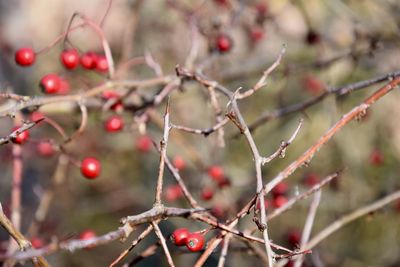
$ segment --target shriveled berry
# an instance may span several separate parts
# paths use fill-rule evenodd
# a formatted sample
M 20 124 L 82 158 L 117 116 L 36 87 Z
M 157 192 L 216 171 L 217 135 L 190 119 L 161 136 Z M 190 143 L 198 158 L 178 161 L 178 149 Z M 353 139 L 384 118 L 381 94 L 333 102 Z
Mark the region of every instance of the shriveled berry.
M 15 62 L 19 65 L 23 67 L 26 67 L 31 65 L 34 64 L 36 57 L 36 55 L 32 48 L 26 47 L 22 48 L 21 48 L 15 52 Z
M 55 151 L 52 143 L 47 141 L 42 141 L 37 144 L 37 151 L 39 155 L 45 157 L 49 157 L 53 155 Z
M 100 175 L 101 171 L 101 165 L 99 161 L 95 158 L 91 157 L 86 157 L 81 163 L 81 172 L 86 178 L 90 179 L 94 179 L 98 177 Z
M 171 239 L 174 244 L 178 246 L 182 246 L 186 244 L 186 241 L 188 237 L 190 234 L 189 230 L 186 228 L 178 228 L 180 229 L 176 229 L 171 236 Z
M 104 127 L 107 132 L 117 132 L 123 129 L 124 125 L 123 119 L 118 115 L 113 115 L 106 120 L 104 124 Z
M 225 187 L 229 187 L 231 185 L 231 181 L 229 177 L 225 176 L 223 178 L 217 181 L 218 187 L 221 189 Z
M 24 143 L 29 139 L 29 135 L 30 135 L 28 130 L 26 130 L 16 135 L 16 137 L 11 139 L 12 142 L 16 144 L 20 144 L 20 145 Z M 21 127 L 17 126 L 12 129 L 13 132 Z
M 43 93 L 49 94 L 53 94 L 58 93 L 61 87 L 61 83 L 60 78 L 58 75 L 50 73 L 50 74 L 45 75 L 41 80 L 40 82 L 40 86 L 41 88 Z
M 95 68 L 96 68 L 97 64 L 97 59 L 98 55 L 93 52 L 88 52 L 84 54 L 80 57 L 80 63 L 82 67 L 86 69 L 91 70 Z
M 204 238 L 202 234 L 198 233 L 190 233 L 186 240 L 186 245 L 189 250 L 193 252 L 195 252 L 199 251 L 203 248 L 204 244 Z
M 136 141 L 136 148 L 141 152 L 145 152 L 143 153 L 149 152 L 152 146 L 152 139 L 147 135 L 141 135 Z
M 61 54 L 61 58 L 60 56 L 61 61 L 65 68 L 69 69 L 70 70 L 74 69 L 78 66 L 79 62 L 79 55 L 76 49 L 66 49 L 68 50 L 64 50 Z

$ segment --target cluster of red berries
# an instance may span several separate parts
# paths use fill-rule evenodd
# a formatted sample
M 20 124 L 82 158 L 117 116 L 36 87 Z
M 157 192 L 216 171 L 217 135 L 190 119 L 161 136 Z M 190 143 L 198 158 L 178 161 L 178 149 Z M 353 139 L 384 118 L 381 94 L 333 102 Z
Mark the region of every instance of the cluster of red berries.
M 190 232 L 187 228 L 180 228 L 175 230 L 171 236 L 171 241 L 177 246 L 182 246 L 186 245 L 187 248 L 192 252 L 197 252 L 201 250 L 203 248 L 204 244 L 204 237 L 202 234 L 194 232 L 194 233 Z
M 90 70 L 94 69 L 99 72 L 104 72 L 108 71 L 108 63 L 106 57 L 93 52 L 88 52 L 81 56 L 76 49 L 66 49 L 61 53 L 60 58 L 61 62 L 66 69 L 71 70 L 75 69 L 80 63 L 83 68 Z M 57 93 L 64 94 L 68 93 L 69 89 L 69 83 L 64 79 L 58 75 L 53 73 L 49 73 L 42 77 L 39 84 L 41 89 L 43 93 L 50 94 L 55 94 Z M 36 59 L 36 54 L 33 49 L 28 47 L 24 47 L 16 51 L 15 56 L 15 61 L 19 66 L 26 67 L 30 66 L 34 64 Z

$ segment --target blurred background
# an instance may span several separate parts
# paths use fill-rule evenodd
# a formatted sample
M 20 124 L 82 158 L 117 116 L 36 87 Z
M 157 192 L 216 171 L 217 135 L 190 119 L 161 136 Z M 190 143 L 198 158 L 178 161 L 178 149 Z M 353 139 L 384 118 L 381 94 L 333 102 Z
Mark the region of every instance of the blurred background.
M 286 52 L 280 65 L 272 74 L 266 87 L 239 103 L 247 124 L 251 125 L 268 112 L 313 98 L 326 90 L 399 70 L 400 54 L 400 5 L 399 1 L 289 0 L 248 1 L 226 0 L 153 0 L 141 1 L 113 0 L 103 25 L 117 67 L 131 58 L 142 58 L 146 53 L 151 55 L 166 75 L 175 75 L 175 65 L 185 66 L 192 44 L 198 45 L 198 53 L 194 65 L 232 91 L 253 86 L 278 55 L 285 44 Z M 69 164 L 64 182 L 54 189 L 55 194 L 45 220 L 40 226 L 36 236 L 45 244 L 55 240 L 78 238 L 80 232 L 90 229 L 99 235 L 117 229 L 120 218 L 142 212 L 152 207 L 159 161 L 159 156 L 149 140 L 160 141 L 162 136 L 161 121 L 164 107 L 164 103 L 154 108 L 107 110 L 95 105 L 89 108 L 89 122 L 86 131 L 67 146 L 68 155 L 75 163 L 88 156 L 96 156 L 102 162 L 102 175 L 96 180 L 84 180 L 77 166 Z M 343 174 L 323 189 L 322 197 L 311 236 L 339 217 L 400 188 L 400 104 L 400 95 L 397 89 L 376 103 L 363 118 L 348 125 L 320 150 L 309 165 L 297 170 L 288 180 L 288 188 L 282 195 L 286 200 L 305 191 L 317 180 L 343 169 Z M 14 52 L 21 47 L 31 47 L 37 51 L 47 46 L 67 29 L 72 14 L 79 11 L 98 23 L 107 11 L 109 1 L 48 0 L 16 1 L 1 0 L 0 5 L 0 90 L 31 96 L 42 95 L 38 85 L 42 76 L 50 72 L 58 74 L 70 83 L 69 93 L 81 92 L 104 82 L 108 76 L 79 68 L 73 71 L 65 71 L 59 59 L 64 44 L 58 43 L 47 52 L 39 55 L 34 66 L 20 69 L 14 62 Z M 181 169 L 182 178 L 194 196 L 205 207 L 211 208 L 216 216 L 222 221 L 235 215 L 254 194 L 256 187 L 255 172 L 251 154 L 246 142 L 233 124 L 228 123 L 224 130 L 225 147 L 214 133 L 207 137 L 172 130 L 167 153 L 171 158 L 186 163 Z M 306 257 L 305 266 L 400 266 L 400 201 L 352 223 L 327 238 Z M 344 114 L 379 87 L 375 85 L 343 96 L 330 95 L 309 108 L 261 123 L 252 131 L 262 155 L 271 155 L 278 147 L 281 140 L 288 139 L 297 126 L 299 118 L 304 118 L 304 125 L 283 159 L 278 158 L 263 167 L 263 177 L 268 181 L 305 151 Z M 62 137 L 51 127 L 43 122 L 31 130 L 31 139 L 23 145 L 22 232 L 27 232 L 44 193 L 50 185 L 59 154 L 43 157 L 38 151 L 38 145 L 43 139 L 61 143 Z M 197 128 L 206 128 L 215 124 L 215 115 L 206 89 L 195 83 L 188 82 L 171 94 L 171 121 L 176 124 Z M 134 235 L 124 243 L 115 242 L 88 250 L 57 253 L 46 258 L 55 266 L 108 266 L 143 228 L 139 227 Z M 311 200 L 305 200 L 296 204 L 294 208 L 270 222 L 269 233 L 274 242 L 290 248 L 296 248 L 296 235 L 302 230 Z M 38 110 L 62 126 L 67 134 L 73 134 L 81 120 L 79 110 L 67 103 L 42 107 Z M 10 202 L 12 175 L 12 144 L 0 146 L 0 200 L 6 213 Z M 93 51 L 102 53 L 101 40 L 91 28 L 85 27 L 72 32 L 68 39 L 80 52 Z M 263 266 L 259 259 L 243 251 L 244 244 L 233 238 L 225 266 Z M 175 179 L 166 171 L 164 201 L 171 206 L 190 207 L 175 189 Z M 118 79 L 142 80 L 156 76 L 146 64 L 137 64 L 120 72 Z M 177 227 L 187 227 L 193 231 L 204 229 L 207 225 L 179 218 L 164 221 L 159 225 L 166 237 Z M 162 88 L 156 87 L 137 90 L 123 101 L 128 106 L 141 106 Z M 177 266 L 191 266 L 199 254 L 168 244 Z M 103 120 L 116 112 L 124 119 L 124 131 L 113 134 L 104 131 Z M 156 254 L 140 261 L 134 266 L 168 266 L 160 247 Z M 220 166 L 229 180 L 229 185 L 216 184 L 208 175 L 209 166 Z M 152 233 L 129 254 L 127 263 L 158 239 Z M 8 136 L 13 126 L 11 118 L 1 118 L 0 136 Z M 216 266 L 221 251 L 219 246 L 205 266 Z M 245 230 L 254 225 L 249 216 L 240 222 L 238 229 Z M 218 41 L 221 36 L 227 37 L 229 51 L 222 51 Z M 8 247 L 8 234 L 0 230 L 2 250 Z M 269 196 L 268 212 L 276 208 L 276 197 Z M 222 112 L 226 112 L 227 99 L 218 95 Z M 218 231 L 211 231 L 205 239 L 211 239 Z M 29 119 L 32 110 L 26 110 L 23 115 Z

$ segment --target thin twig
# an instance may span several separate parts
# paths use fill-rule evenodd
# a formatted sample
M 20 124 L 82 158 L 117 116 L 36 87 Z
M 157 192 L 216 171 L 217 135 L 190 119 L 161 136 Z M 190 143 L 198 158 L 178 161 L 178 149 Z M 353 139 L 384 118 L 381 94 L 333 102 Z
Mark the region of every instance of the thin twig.
M 159 227 L 157 222 L 152 222 L 152 225 L 154 229 L 156 234 L 160 241 L 164 251 L 165 255 L 166 255 L 169 266 L 173 267 L 175 266 L 174 264 L 165 239 Z

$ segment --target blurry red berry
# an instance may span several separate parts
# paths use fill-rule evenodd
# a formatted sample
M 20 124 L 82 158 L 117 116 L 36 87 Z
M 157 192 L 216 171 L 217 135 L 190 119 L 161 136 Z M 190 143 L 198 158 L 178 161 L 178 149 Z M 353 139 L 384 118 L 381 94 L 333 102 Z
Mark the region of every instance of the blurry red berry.
M 311 75 L 308 75 L 304 77 L 303 82 L 305 89 L 310 93 L 314 95 L 319 93 L 324 89 L 324 85 L 323 84 L 320 80 L 315 77 Z
M 259 16 L 265 16 L 267 14 L 268 8 L 266 4 L 264 3 L 256 3 L 254 7 Z
M 97 64 L 97 55 L 93 52 L 88 52 L 84 54 L 83 54 L 80 59 L 80 64 L 81 64 L 83 68 L 90 70 L 96 68 Z
M 283 266 L 286 267 L 294 267 L 294 261 L 289 261 Z
M 37 144 L 37 150 L 38 154 L 44 157 L 49 157 L 53 155 L 55 151 L 52 143 L 47 141 L 42 141 Z
M 224 6 L 225 7 L 229 5 L 229 0 L 214 0 L 215 3 L 221 6 Z
M 218 180 L 217 183 L 219 188 L 221 189 L 225 187 L 229 187 L 231 184 L 231 182 L 230 178 L 229 178 L 225 176 L 223 178 Z
M 30 120 L 35 122 L 41 120 L 45 118 L 45 117 L 42 113 L 38 111 L 33 111 L 35 112 L 32 112 L 30 116 Z
M 60 78 L 58 75 L 54 74 L 47 74 L 42 78 L 40 82 L 40 86 L 42 90 L 43 93 L 49 94 L 53 94 L 58 93 L 61 87 L 61 83 Z
M 183 196 L 183 192 L 180 186 L 178 184 L 176 185 L 167 186 L 164 191 L 164 195 L 166 200 L 170 202 L 174 201 L 182 197 Z
M 306 175 L 303 180 L 303 184 L 308 187 L 312 187 L 320 182 L 320 177 L 316 174 L 314 173 L 310 173 Z
M 264 32 L 263 28 L 259 27 L 254 27 L 250 29 L 250 36 L 251 40 L 255 43 L 260 41 L 262 40 L 264 36 Z
M 121 96 L 120 93 L 117 92 L 112 90 L 106 90 L 108 91 L 103 91 L 102 96 L 102 97 L 104 100 L 108 100 L 116 98 L 119 98 Z
M 32 48 L 26 47 L 25 48 L 21 48 L 15 52 L 15 62 L 19 65 L 25 67 L 34 64 L 36 56 L 35 53 Z
M 182 246 L 186 244 L 186 241 L 188 237 L 190 234 L 189 230 L 186 228 L 178 228 L 180 229 L 176 229 L 171 236 L 171 239 L 174 244 L 178 246 Z
M 174 157 L 173 162 L 174 167 L 180 171 L 184 169 L 186 165 L 185 160 L 180 156 L 178 155 Z
M 214 192 L 212 188 L 208 187 L 204 187 L 201 192 L 201 198 L 206 201 L 207 201 L 213 198 Z
M 286 204 L 288 201 L 288 200 L 285 196 L 281 195 L 274 197 L 273 200 L 273 205 L 275 208 L 279 208 Z
M 105 56 L 98 55 L 97 57 L 96 64 L 96 70 L 100 72 L 107 72 L 108 70 L 108 62 Z
M 30 135 L 28 130 L 26 130 L 16 135 L 16 138 L 12 138 L 11 141 L 16 144 L 22 144 L 26 142 L 29 138 L 29 134 Z M 13 128 L 12 131 L 13 132 L 21 127 L 19 126 L 17 126 Z
M 213 180 L 217 182 L 222 180 L 226 177 L 224 177 L 224 172 L 223 168 L 217 165 L 212 165 L 208 170 L 208 174 Z
M 70 70 L 74 69 L 78 66 L 79 62 L 79 55 L 76 49 L 67 49 L 62 52 L 60 57 L 61 59 L 61 61 L 65 68 L 69 69 Z
M 272 190 L 273 191 L 271 191 L 274 196 L 278 196 L 283 195 L 287 193 L 288 189 L 289 188 L 287 183 L 285 182 L 281 182 L 277 184 Z
M 232 46 L 232 40 L 229 36 L 222 34 L 217 37 L 216 44 L 217 50 L 221 53 L 229 52 L 231 50 Z
M 60 88 L 58 92 L 60 94 L 65 95 L 69 93 L 70 91 L 70 85 L 68 81 L 61 77 L 59 77 L 60 79 Z
M 96 233 L 92 230 L 89 229 L 87 230 L 82 231 L 79 235 L 79 239 L 82 240 L 86 240 L 91 239 L 96 237 Z
M 95 158 L 91 157 L 86 157 L 81 163 L 81 171 L 82 175 L 89 179 L 94 179 L 98 177 L 100 175 L 101 171 L 101 165 L 99 161 Z
M 189 250 L 193 252 L 195 252 L 199 251 L 203 248 L 204 244 L 204 238 L 202 234 L 196 233 L 190 233 L 186 240 L 186 245 Z
M 213 215 L 219 218 L 223 217 L 225 215 L 225 211 L 223 207 L 221 205 L 217 204 L 216 205 L 212 207 L 211 211 L 212 215 Z
M 123 129 L 124 125 L 124 123 L 122 119 L 119 115 L 113 115 L 106 120 L 104 124 L 104 127 L 107 132 L 117 132 Z
M 136 141 L 136 147 L 140 152 L 144 152 L 145 153 L 150 151 L 153 143 L 152 144 L 152 139 L 147 135 L 143 135 L 139 137 L 138 138 Z
M 32 238 L 30 242 L 31 242 L 33 248 L 35 249 L 39 249 L 43 247 L 44 245 L 42 239 L 38 238 L 39 237 L 36 237 Z
M 369 157 L 369 161 L 371 165 L 376 166 L 381 166 L 384 162 L 384 156 L 382 152 L 380 150 L 376 149 L 372 151 Z
M 287 239 L 288 243 L 292 245 L 294 247 L 298 247 L 298 246 L 300 243 L 301 238 L 301 234 L 297 229 L 293 229 L 289 231 L 287 235 Z

